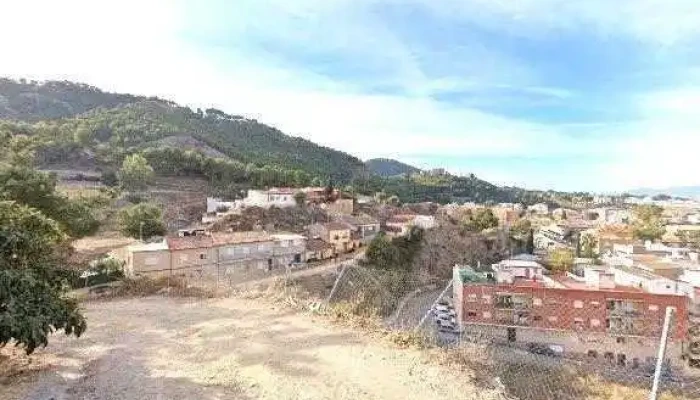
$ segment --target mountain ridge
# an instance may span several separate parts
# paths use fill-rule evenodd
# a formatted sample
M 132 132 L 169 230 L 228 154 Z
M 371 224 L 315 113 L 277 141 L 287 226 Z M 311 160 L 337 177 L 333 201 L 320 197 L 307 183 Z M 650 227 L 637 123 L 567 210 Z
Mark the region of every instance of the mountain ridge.
M 0 133 L 31 135 L 39 141 L 38 155 L 43 165 L 86 165 L 103 172 L 116 171 L 127 154 L 142 153 L 158 173 L 165 176 L 202 176 L 213 186 L 238 193 L 243 189 L 253 187 L 323 185 L 354 185 L 358 193 L 371 194 L 379 191 L 398 196 L 405 202 L 432 201 L 444 203 L 455 201 L 502 202 L 517 202 L 530 203 L 552 198 L 552 193 L 497 186 L 472 175 L 467 177 L 412 174 L 421 170 L 392 159 L 368 160 L 369 164 L 350 154 L 286 134 L 278 129 L 260 122 L 212 108 L 194 110 L 171 101 L 157 98 L 105 92 L 93 86 L 65 81 L 28 82 L 0 78 Z M 80 160 L 81 155 L 87 155 L 90 160 Z M 371 174 L 373 167 L 379 174 Z
M 369 172 L 379 176 L 386 177 L 401 175 L 403 174 L 408 175 L 421 172 L 419 168 L 413 166 L 394 159 L 386 158 L 375 158 L 364 161 L 364 164 L 368 167 Z

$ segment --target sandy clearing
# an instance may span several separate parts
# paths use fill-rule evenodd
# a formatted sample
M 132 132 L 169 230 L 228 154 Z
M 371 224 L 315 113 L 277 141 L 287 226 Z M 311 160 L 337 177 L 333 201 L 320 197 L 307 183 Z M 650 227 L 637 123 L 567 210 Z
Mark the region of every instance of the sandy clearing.
M 0 398 L 27 399 L 254 399 L 482 399 L 493 398 L 491 394 L 477 391 L 465 376 L 436 365 L 425 363 L 420 353 L 412 350 L 399 350 L 364 337 L 359 332 L 328 325 L 326 319 L 271 306 L 258 301 L 233 298 L 207 300 L 152 297 L 86 303 L 89 331 L 80 340 L 56 335 L 48 348 L 37 352 L 37 360 L 51 366 L 30 378 L 18 378 L 7 385 Z

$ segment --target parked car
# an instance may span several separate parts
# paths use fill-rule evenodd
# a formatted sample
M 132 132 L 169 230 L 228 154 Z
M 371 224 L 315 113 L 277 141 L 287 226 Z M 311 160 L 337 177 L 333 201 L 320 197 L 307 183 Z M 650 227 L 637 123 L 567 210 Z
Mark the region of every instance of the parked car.
M 436 315 L 445 314 L 453 317 L 457 315 L 456 314 L 455 310 L 451 307 L 438 304 L 439 305 L 437 305 L 431 309 L 431 314 Z
M 449 312 L 451 308 L 447 305 L 440 304 L 436 304 L 432 309 L 432 312 L 436 314 L 439 313 L 445 313 Z
M 456 330 L 454 322 L 446 320 L 438 319 L 435 320 L 438 330 L 438 331 L 443 332 L 455 332 Z
M 543 355 L 553 357 L 560 357 L 563 353 L 563 347 L 556 345 L 552 345 L 537 343 L 528 343 L 528 351 L 535 354 Z
M 447 321 L 453 324 L 457 323 L 455 317 L 447 313 L 441 313 L 434 316 L 436 320 Z

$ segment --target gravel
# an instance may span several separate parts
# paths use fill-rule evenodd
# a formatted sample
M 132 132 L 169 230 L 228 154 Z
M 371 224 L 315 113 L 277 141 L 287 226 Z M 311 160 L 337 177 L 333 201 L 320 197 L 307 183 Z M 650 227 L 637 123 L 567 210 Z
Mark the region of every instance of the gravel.
M 419 351 L 394 349 L 383 342 L 376 342 L 358 332 L 329 325 L 322 318 L 272 306 L 259 301 L 235 298 L 203 300 L 151 297 L 85 303 L 89 327 L 85 335 L 78 339 L 55 335 L 46 349 L 39 349 L 33 358 L 35 363 L 45 363 L 43 370 L 21 378 L 10 378 L 0 399 L 54 400 L 73 399 L 299 399 L 443 399 L 447 396 L 464 399 L 489 399 L 491 395 L 474 387 L 466 375 L 428 362 Z

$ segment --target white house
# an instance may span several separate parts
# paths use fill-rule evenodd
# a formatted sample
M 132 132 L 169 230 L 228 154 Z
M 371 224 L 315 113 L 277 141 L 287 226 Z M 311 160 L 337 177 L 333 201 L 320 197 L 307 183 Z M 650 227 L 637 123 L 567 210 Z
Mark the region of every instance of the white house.
M 296 191 L 290 188 L 272 188 L 268 190 L 249 190 L 245 199 L 241 200 L 240 204 L 248 207 L 255 206 L 264 208 L 268 208 L 274 206 L 282 208 L 295 206 L 296 202 L 294 198 Z
M 434 216 L 426 215 L 417 215 L 414 219 L 412 224 L 425 230 L 434 228 L 436 225 L 436 221 Z
M 539 203 L 529 206 L 527 209 L 528 212 L 539 215 L 548 215 L 549 213 L 549 208 L 547 204 L 545 203 Z
M 691 214 L 686 216 L 686 219 L 689 224 L 697 225 L 700 224 L 700 213 L 694 213 L 696 214 Z
M 579 265 L 574 267 L 574 273 L 567 272 L 567 277 L 575 281 L 583 283 L 589 288 L 600 289 L 609 289 L 614 288 L 616 284 L 613 273 L 606 267 L 593 265 L 581 262 L 584 259 L 576 259 L 579 260 Z
M 517 279 L 538 280 L 542 280 L 544 267 L 540 264 L 534 261 L 528 260 L 515 259 L 511 258 L 492 265 L 496 280 L 500 283 L 512 283 Z

